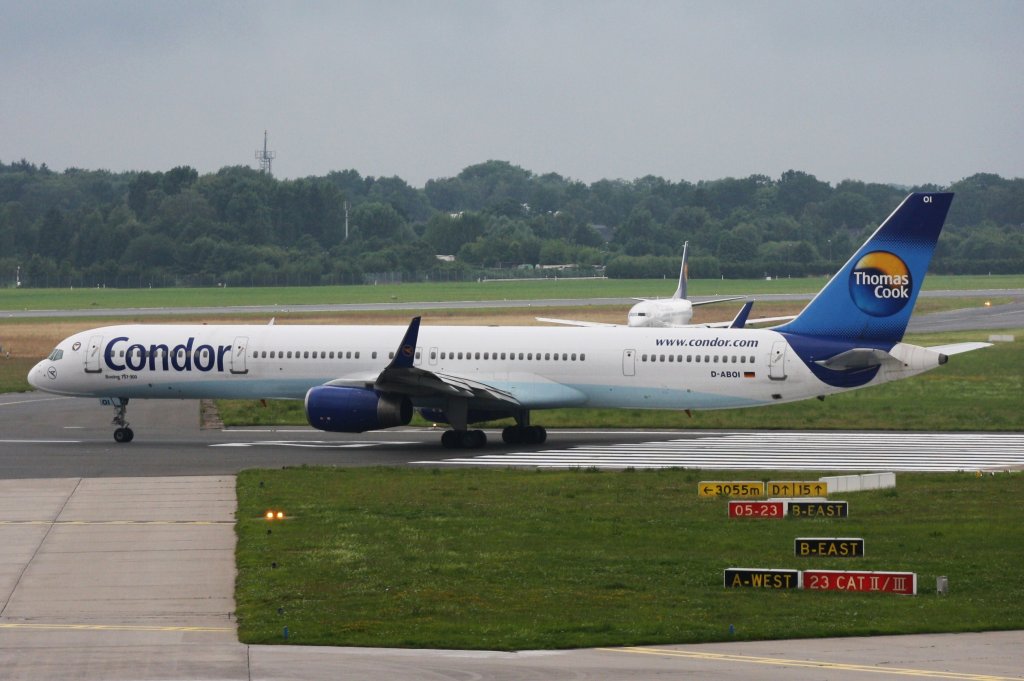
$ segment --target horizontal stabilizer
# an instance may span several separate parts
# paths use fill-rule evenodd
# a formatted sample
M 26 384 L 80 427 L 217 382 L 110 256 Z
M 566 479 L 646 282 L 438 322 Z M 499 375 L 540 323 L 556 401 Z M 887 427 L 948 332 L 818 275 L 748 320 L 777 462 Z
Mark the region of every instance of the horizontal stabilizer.
M 949 356 L 984 348 L 992 345 L 991 343 L 983 342 L 965 342 L 936 346 L 927 347 L 928 349 Z

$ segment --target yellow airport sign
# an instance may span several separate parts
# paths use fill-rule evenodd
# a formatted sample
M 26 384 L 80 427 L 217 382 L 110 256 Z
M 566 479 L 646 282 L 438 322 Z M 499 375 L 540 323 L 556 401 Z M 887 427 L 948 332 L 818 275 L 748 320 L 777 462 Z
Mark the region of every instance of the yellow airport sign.
M 814 481 L 771 481 L 767 483 L 767 496 L 772 497 L 823 497 L 828 495 L 828 487 L 826 482 Z
M 710 497 L 719 496 L 751 498 L 765 496 L 765 484 L 761 481 L 703 481 L 698 483 L 698 495 L 702 497 Z

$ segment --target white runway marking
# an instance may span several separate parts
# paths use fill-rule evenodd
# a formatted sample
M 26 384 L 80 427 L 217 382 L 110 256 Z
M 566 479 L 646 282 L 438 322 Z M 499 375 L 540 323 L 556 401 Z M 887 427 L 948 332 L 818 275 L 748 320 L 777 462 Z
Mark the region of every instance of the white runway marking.
M 576 447 L 565 449 L 485 454 L 434 461 L 422 461 L 414 463 L 489 466 L 633 468 L 655 468 L 676 467 L 709 469 L 859 471 L 967 471 L 1024 468 L 1024 435 L 996 433 L 906 433 L 852 432 L 846 433 L 784 432 L 718 433 L 700 432 L 675 440 Z
M 76 440 L 55 440 L 39 439 L 35 440 L 21 439 L 0 439 L 0 444 L 78 444 L 82 441 Z

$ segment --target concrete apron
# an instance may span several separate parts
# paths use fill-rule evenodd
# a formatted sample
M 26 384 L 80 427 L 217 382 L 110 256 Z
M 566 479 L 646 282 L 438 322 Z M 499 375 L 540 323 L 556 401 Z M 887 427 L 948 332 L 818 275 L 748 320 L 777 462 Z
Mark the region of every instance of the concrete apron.
M 233 476 L 202 477 L 0 480 L 0 667 L 3 679 L 76 679 L 249 678 L 245 646 L 238 644 L 234 619 L 234 515 L 236 504 Z

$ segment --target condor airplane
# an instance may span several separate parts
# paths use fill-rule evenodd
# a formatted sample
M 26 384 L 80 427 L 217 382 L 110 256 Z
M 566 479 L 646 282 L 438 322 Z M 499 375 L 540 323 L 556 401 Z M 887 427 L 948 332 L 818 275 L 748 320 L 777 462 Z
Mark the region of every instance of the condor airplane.
M 484 432 L 469 425 L 511 416 L 516 422 L 502 431 L 505 443 L 539 444 L 547 438 L 544 428 L 530 423 L 532 411 L 568 407 L 598 407 L 688 410 L 747 407 L 802 400 L 906 378 L 946 363 L 948 356 L 988 346 L 979 342 L 920 348 L 901 341 L 953 196 L 950 192 L 910 194 L 792 322 L 768 329 L 730 328 L 421 327 L 418 316 L 407 327 L 381 326 L 124 325 L 93 329 L 68 337 L 30 371 L 29 382 L 39 389 L 62 395 L 96 397 L 115 407 L 115 441 L 132 441 L 126 410 L 130 399 L 235 398 L 303 399 L 309 424 L 324 431 L 355 433 L 408 424 L 415 407 L 428 419 L 452 425 L 442 438 L 443 446 L 475 448 L 487 444 Z

